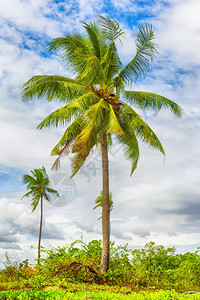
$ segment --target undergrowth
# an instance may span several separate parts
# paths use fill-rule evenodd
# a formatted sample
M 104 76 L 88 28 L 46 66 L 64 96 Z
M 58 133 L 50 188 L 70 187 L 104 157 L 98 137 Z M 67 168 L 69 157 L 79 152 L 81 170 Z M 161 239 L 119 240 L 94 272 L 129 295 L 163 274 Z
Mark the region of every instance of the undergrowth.
M 153 242 L 148 243 L 142 249 L 132 250 L 128 248 L 128 245 L 122 246 L 116 246 L 114 242 L 110 242 L 110 267 L 107 273 L 103 275 L 99 272 L 101 253 L 101 241 L 94 240 L 86 244 L 82 239 L 74 242 L 69 246 L 53 249 L 42 249 L 42 257 L 40 265 L 30 265 L 26 258 L 22 263 L 12 262 L 6 252 L 6 260 L 4 269 L 0 271 L 0 291 L 27 289 L 38 291 L 50 287 L 55 287 L 70 292 L 99 292 L 108 291 L 115 293 L 127 294 L 140 291 L 175 290 L 178 292 L 184 292 L 190 290 L 200 290 L 200 256 L 197 251 L 193 253 L 175 254 L 175 248 L 165 248 L 161 245 L 156 246 Z

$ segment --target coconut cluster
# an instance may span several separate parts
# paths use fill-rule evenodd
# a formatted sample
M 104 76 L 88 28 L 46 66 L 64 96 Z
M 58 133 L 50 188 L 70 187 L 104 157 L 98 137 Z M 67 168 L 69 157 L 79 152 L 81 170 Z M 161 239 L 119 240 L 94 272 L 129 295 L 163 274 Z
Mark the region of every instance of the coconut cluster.
M 114 111 L 119 112 L 120 109 L 122 104 L 123 103 L 119 102 L 119 96 L 113 93 L 111 93 L 106 100 L 107 100 L 107 102 L 113 106 Z

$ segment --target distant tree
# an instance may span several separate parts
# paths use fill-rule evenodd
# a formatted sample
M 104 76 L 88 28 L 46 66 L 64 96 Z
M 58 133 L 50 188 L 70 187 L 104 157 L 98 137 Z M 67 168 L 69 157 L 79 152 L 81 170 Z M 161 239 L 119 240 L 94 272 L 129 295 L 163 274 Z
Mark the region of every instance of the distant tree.
M 31 205 L 33 206 L 32 213 L 34 212 L 40 201 L 40 210 L 41 208 L 40 217 L 39 237 L 38 239 L 38 264 L 40 264 L 40 250 L 42 231 L 43 211 L 43 199 L 50 201 L 50 194 L 55 194 L 53 195 L 59 196 L 59 193 L 55 190 L 49 187 L 50 182 L 48 176 L 44 167 L 36 169 L 32 171 L 31 169 L 32 176 L 30 175 L 25 175 L 23 176 L 23 180 L 24 184 L 27 184 L 27 188 L 28 192 L 21 198 L 32 196 L 32 201 Z
M 148 70 L 150 62 L 157 54 L 157 46 L 154 42 L 154 31 L 152 25 L 144 24 L 137 30 L 135 42 L 137 48 L 133 52 L 133 58 L 125 65 L 121 62 L 116 45 L 116 40 L 120 40 L 124 34 L 118 22 L 107 17 L 100 16 L 97 22 L 84 23 L 85 34 L 76 33 L 68 33 L 61 37 L 54 39 L 49 45 L 49 50 L 59 50 L 65 66 L 73 73 L 74 77 L 70 78 L 64 76 L 50 75 L 38 75 L 34 76 L 24 84 L 22 91 L 22 99 L 42 98 L 46 97 L 47 101 L 57 100 L 65 104 L 45 118 L 39 125 L 39 129 L 52 126 L 64 126 L 66 129 L 61 139 L 52 151 L 52 155 L 59 155 L 53 167 L 60 167 L 60 157 L 67 155 L 70 151 L 75 154 L 73 158 L 73 168 L 72 177 L 76 174 L 82 166 L 94 147 L 100 147 L 102 155 L 102 173 L 103 189 L 102 212 L 102 233 L 103 237 L 102 254 L 100 270 L 104 273 L 109 269 L 110 220 L 109 193 L 109 174 L 108 151 L 113 141 L 117 140 L 122 145 L 125 156 L 131 163 L 131 176 L 138 165 L 139 154 L 138 139 L 157 149 L 164 154 L 164 150 L 159 139 L 153 131 L 133 108 L 160 110 L 161 108 L 168 109 L 179 118 L 182 111 L 179 105 L 165 97 L 154 93 L 127 89 L 133 83 L 144 76 Z
M 95 200 L 96 205 L 93 209 L 93 210 L 99 207 L 102 207 L 103 205 L 103 191 L 101 191 L 100 194 Z M 112 193 L 109 193 L 109 202 L 110 212 L 111 212 L 113 208 Z M 99 221 L 102 217 L 102 216 L 98 219 Z

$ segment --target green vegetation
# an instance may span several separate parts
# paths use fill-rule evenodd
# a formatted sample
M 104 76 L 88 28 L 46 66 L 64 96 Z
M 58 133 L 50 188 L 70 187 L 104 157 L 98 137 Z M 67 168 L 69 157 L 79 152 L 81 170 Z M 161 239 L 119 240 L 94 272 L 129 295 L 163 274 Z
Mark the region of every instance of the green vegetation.
M 43 199 L 50 201 L 50 194 L 53 194 L 59 196 L 58 192 L 55 190 L 49 187 L 50 183 L 48 176 L 44 167 L 38 169 L 34 169 L 32 172 L 31 170 L 32 175 L 24 175 L 23 178 L 23 183 L 27 185 L 27 189 L 28 191 L 22 198 L 31 196 L 32 198 L 32 203 L 31 201 L 32 208 L 33 206 L 32 212 L 34 212 L 40 202 L 40 225 L 39 229 L 38 248 L 38 264 L 40 264 L 40 252 L 42 232 L 43 212 Z
M 95 199 L 95 204 L 96 204 L 94 208 L 93 209 L 93 210 L 99 207 L 101 207 L 102 209 L 103 203 L 103 191 L 101 191 L 99 196 Z M 113 207 L 112 193 L 109 193 L 109 202 L 110 212 L 112 211 Z M 103 217 L 101 217 L 97 220 L 99 220 Z
M 3 300 L 30 300 L 28 299 L 35 300 L 80 300 L 110 300 L 114 299 L 123 300 L 164 300 L 162 299 L 171 300 L 181 300 L 185 299 L 198 300 L 200 299 L 200 295 L 196 294 L 197 295 L 186 295 L 178 293 L 174 291 L 165 291 L 161 290 L 161 291 L 150 294 L 146 292 L 138 293 L 134 293 L 127 295 L 118 294 L 110 292 L 105 291 L 96 293 L 87 291 L 88 292 L 80 292 L 74 293 L 58 291 L 37 291 L 23 290 L 25 291 L 9 292 L 6 293 L 0 292 L 0 299 Z
M 136 31 L 136 53 L 133 49 L 133 57 L 129 63 L 125 65 L 121 62 L 116 45 L 116 41 L 121 39 L 124 34 L 120 27 L 118 22 L 107 17 L 100 16 L 97 22 L 83 23 L 85 34 L 75 33 L 66 34 L 62 37 L 54 39 L 49 45 L 48 50 L 60 51 L 63 62 L 74 75 L 73 79 L 62 76 L 46 75 L 36 75 L 24 84 L 22 92 L 23 99 L 44 98 L 48 101 L 55 99 L 65 104 L 45 118 L 39 125 L 39 129 L 52 126 L 62 126 L 66 128 L 64 134 L 52 151 L 52 155 L 59 155 L 53 167 L 60 167 L 60 157 L 70 152 L 74 153 L 72 177 L 77 173 L 94 147 L 101 148 L 102 158 L 103 196 L 102 201 L 102 231 L 103 239 L 100 269 L 103 273 L 109 269 L 109 263 L 110 219 L 108 149 L 116 139 L 122 146 L 125 156 L 131 163 L 131 176 L 137 166 L 139 155 L 138 139 L 164 154 L 164 150 L 157 136 L 133 108 L 161 110 L 161 108 L 168 109 L 177 117 L 181 117 L 181 108 L 174 102 L 162 96 L 152 93 L 140 91 L 127 90 L 127 86 L 129 86 L 139 78 L 143 77 L 148 70 L 150 62 L 154 59 L 157 52 L 154 40 L 154 31 L 151 25 L 145 24 Z
M 161 245 L 157 246 L 152 242 L 146 244 L 144 248 L 136 250 L 129 249 L 128 245 L 122 246 L 115 246 L 114 242 L 110 243 L 110 267 L 106 275 L 101 273 L 99 269 L 101 259 L 102 245 L 101 241 L 94 240 L 86 244 L 82 239 L 74 242 L 68 247 L 59 247 L 53 250 L 42 249 L 43 254 L 40 265 L 31 266 L 26 259 L 21 264 L 11 262 L 7 253 L 6 256 L 5 268 L 0 271 L 0 291 L 4 291 L 0 295 L 0 299 L 102 299 L 117 299 L 121 300 L 126 299 L 163 299 L 166 295 L 166 299 L 180 299 L 190 297 L 193 299 L 200 299 L 200 295 L 196 294 L 193 296 L 183 294 L 187 291 L 200 291 L 200 256 L 197 250 L 195 253 L 175 254 L 175 248 L 165 248 Z M 5 293 L 5 291 L 16 291 L 15 293 Z M 182 294 L 177 296 L 177 292 Z M 37 298 L 39 294 L 42 298 Z M 24 290 L 23 292 L 15 290 Z M 48 291 L 52 289 L 56 291 Z

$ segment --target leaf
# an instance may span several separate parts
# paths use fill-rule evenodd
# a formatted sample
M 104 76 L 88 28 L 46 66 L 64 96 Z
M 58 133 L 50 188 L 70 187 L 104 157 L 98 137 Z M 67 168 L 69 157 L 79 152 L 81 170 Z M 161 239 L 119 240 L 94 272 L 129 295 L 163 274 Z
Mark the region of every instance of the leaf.
M 139 148 L 137 139 L 133 129 L 128 119 L 124 113 L 120 119 L 120 125 L 123 130 L 124 134 L 125 135 L 116 135 L 116 137 L 117 141 L 123 145 L 123 147 L 124 153 L 126 158 L 132 162 L 131 175 L 132 175 L 137 166 L 138 161 L 139 157 Z
M 107 16 L 105 17 L 100 15 L 99 18 L 99 23 L 101 26 L 102 27 L 104 36 L 109 40 L 113 42 L 114 41 L 119 38 L 125 35 L 125 34 L 120 28 L 119 23 L 115 20 L 111 19 Z
M 141 109 L 152 109 L 159 110 L 163 108 L 168 109 L 169 109 L 171 113 L 172 113 L 178 117 L 181 117 L 183 112 L 182 108 L 177 104 L 169 99 L 160 95 L 152 93 L 139 91 L 125 91 L 121 93 L 121 97 L 123 98 L 131 104 Z
M 116 47 L 114 42 L 112 42 L 107 49 L 107 50 L 103 58 L 102 65 L 102 66 L 104 70 L 106 81 L 107 84 L 112 84 L 112 80 L 114 76 L 115 77 L 117 72 L 119 71 L 122 65 L 122 64 L 119 58 Z
M 68 126 L 65 132 L 62 137 L 58 143 L 53 149 L 51 153 L 51 155 L 59 155 L 63 154 L 59 152 L 64 152 L 60 149 L 63 147 L 70 146 L 70 142 L 72 142 L 76 137 L 78 133 L 79 135 L 80 129 L 81 124 L 84 116 L 80 115 Z M 66 153 L 66 148 L 65 151 Z
M 66 34 L 64 37 L 53 39 L 51 43 L 48 44 L 48 50 L 50 51 L 55 50 L 59 50 L 64 63 L 65 63 L 66 67 L 70 69 L 75 75 L 80 75 L 85 69 L 87 63 L 86 62 L 88 58 L 92 55 L 92 48 L 88 38 L 78 33 L 74 33 L 70 34 Z
M 62 102 L 70 102 L 80 96 L 87 92 L 87 88 L 79 82 L 73 79 L 61 76 L 45 75 L 38 75 L 33 77 L 24 84 L 21 90 L 23 100 L 30 100 L 35 97 L 39 99 L 40 98 L 46 97 L 47 101 L 51 101 L 54 99 L 58 100 Z
M 121 77 L 122 78 L 124 83 L 129 84 L 127 83 L 132 83 L 133 79 L 136 81 L 139 77 L 144 76 L 149 67 L 149 60 L 153 60 L 157 52 L 156 48 L 156 44 L 153 42 L 154 38 L 154 31 L 152 25 L 146 24 L 139 28 L 136 34 L 136 54 L 132 60 L 119 72 L 118 79 Z
M 107 133 L 114 133 L 120 135 L 124 135 L 124 133 L 120 125 L 118 120 L 112 107 L 113 106 L 109 104 L 109 108 L 110 108 L 108 116 L 108 126 Z
M 88 34 L 93 48 L 93 52 L 97 58 L 101 61 L 102 53 L 101 54 L 102 49 L 101 48 L 101 44 L 103 37 L 100 33 L 100 31 L 96 23 L 95 22 L 91 22 L 88 24 L 84 22 L 83 23 L 85 28 Z
M 103 119 L 103 109 L 108 109 L 108 105 L 106 101 L 102 98 L 99 102 L 89 107 L 87 111 L 85 112 L 83 116 L 84 118 L 85 124 L 82 129 L 75 142 L 73 150 L 74 152 L 78 152 L 82 149 L 87 146 L 90 150 L 94 144 L 94 141 L 98 140 L 97 139 L 97 135 L 99 131 L 99 127 Z
M 79 98 L 72 102 L 58 109 L 45 118 L 38 126 L 37 128 L 41 129 L 45 127 L 56 126 L 60 125 L 65 126 L 68 122 L 72 120 L 72 118 L 77 116 L 83 112 L 92 105 L 92 101 L 94 101 L 94 102 L 98 99 L 95 93 L 89 92 L 88 93 L 83 95 Z
M 143 120 L 131 107 L 126 104 L 124 104 L 123 107 L 123 114 L 126 115 L 129 120 L 129 122 L 138 138 L 139 138 L 144 142 L 148 143 L 151 147 L 156 148 L 162 153 L 165 155 L 165 154 L 164 150 L 160 141 L 156 135 L 153 131 Z

